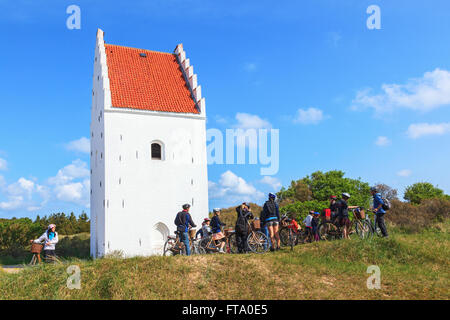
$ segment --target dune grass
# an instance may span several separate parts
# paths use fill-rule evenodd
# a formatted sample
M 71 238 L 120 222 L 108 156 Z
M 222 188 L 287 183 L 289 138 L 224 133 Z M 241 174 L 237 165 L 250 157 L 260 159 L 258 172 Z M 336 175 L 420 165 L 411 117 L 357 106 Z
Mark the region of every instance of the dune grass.
M 0 273 L 0 299 L 442 299 L 450 299 L 450 278 L 449 269 L 450 243 L 449 222 L 438 228 L 410 235 L 391 229 L 391 237 L 387 239 L 374 238 L 370 241 L 346 240 L 298 245 L 292 253 L 288 248 L 275 253 L 236 255 L 208 255 L 164 257 L 108 258 L 93 260 L 72 259 L 61 265 L 42 265 L 27 269 L 17 274 Z M 69 275 L 65 272 L 69 265 L 78 265 L 81 270 L 81 290 L 70 290 L 65 286 Z M 381 270 L 381 290 L 367 290 L 366 281 L 369 276 L 366 272 L 369 265 L 378 265 Z

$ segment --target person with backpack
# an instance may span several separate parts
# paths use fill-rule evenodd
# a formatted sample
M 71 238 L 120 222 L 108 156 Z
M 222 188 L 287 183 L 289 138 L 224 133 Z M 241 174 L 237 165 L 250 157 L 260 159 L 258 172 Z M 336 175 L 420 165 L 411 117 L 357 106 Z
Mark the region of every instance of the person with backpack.
M 262 223 L 267 226 L 269 233 L 270 238 L 272 245 L 270 251 L 280 250 L 280 239 L 278 231 L 279 227 L 280 219 L 279 209 L 278 205 L 275 201 L 276 196 L 272 193 L 269 193 L 269 199 L 265 203 L 263 207 L 263 211 L 261 212 L 261 216 L 260 218 Z
M 184 243 L 186 250 L 186 255 L 190 255 L 191 254 L 190 249 L 190 244 L 189 235 L 188 233 L 189 227 L 195 228 L 196 226 L 191 217 L 189 212 L 190 208 L 190 204 L 184 204 L 182 207 L 183 210 L 177 213 L 176 217 L 174 222 L 177 227 L 177 232 L 178 232 L 180 236 L 180 240 Z
M 375 227 L 378 225 L 382 233 L 383 237 L 388 237 L 388 234 L 384 219 L 384 214 L 385 216 L 386 211 L 389 207 L 388 202 L 387 200 L 382 198 L 381 194 L 378 191 L 376 187 L 371 187 L 370 191 L 373 197 L 373 211 L 375 214 Z
M 238 248 L 238 253 L 243 253 L 247 252 L 246 247 L 247 238 L 249 233 L 248 220 L 254 218 L 249 205 L 244 202 L 240 206 L 236 207 L 237 217 L 235 228 L 236 240 Z

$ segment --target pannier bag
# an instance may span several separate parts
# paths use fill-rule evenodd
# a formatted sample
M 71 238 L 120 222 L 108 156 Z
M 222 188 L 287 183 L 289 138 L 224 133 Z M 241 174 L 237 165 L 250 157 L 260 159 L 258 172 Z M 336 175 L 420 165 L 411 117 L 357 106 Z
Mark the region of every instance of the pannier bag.
M 329 220 L 331 219 L 331 209 L 327 208 L 323 210 L 322 217 L 323 219 L 328 221 Z
M 361 209 L 357 209 L 356 211 L 355 209 L 355 215 L 356 215 L 358 219 L 365 219 L 365 211 Z
M 189 237 L 192 239 L 194 239 L 196 234 L 196 229 L 189 229 Z
M 260 220 L 258 219 L 256 219 L 252 221 L 252 226 L 253 230 L 259 230 L 260 228 Z

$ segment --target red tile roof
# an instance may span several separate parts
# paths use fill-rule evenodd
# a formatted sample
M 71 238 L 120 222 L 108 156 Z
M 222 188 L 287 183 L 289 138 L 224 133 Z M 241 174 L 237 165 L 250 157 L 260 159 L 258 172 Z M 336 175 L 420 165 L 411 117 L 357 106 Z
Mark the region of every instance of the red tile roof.
M 141 49 L 105 44 L 107 58 L 108 72 L 110 83 L 112 106 L 118 108 L 126 108 L 159 111 L 185 113 L 199 113 L 188 86 L 186 82 L 175 54 L 158 52 Z M 147 57 L 141 57 L 139 53 L 145 53 Z

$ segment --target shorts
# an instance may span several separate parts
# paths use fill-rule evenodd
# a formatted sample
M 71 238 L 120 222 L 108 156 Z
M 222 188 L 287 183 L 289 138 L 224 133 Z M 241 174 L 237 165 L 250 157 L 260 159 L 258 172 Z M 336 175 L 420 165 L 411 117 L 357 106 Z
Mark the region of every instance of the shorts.
M 264 224 L 268 227 L 274 227 L 279 225 L 279 222 L 276 220 L 272 220 L 265 223 L 267 224 Z
M 219 233 L 214 233 L 212 237 L 213 239 L 214 240 L 220 240 L 226 237 L 224 235 L 222 232 L 217 232 Z
M 350 221 L 348 217 L 338 217 L 339 224 L 342 228 L 344 226 L 349 227 L 350 225 Z

